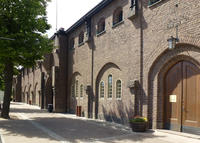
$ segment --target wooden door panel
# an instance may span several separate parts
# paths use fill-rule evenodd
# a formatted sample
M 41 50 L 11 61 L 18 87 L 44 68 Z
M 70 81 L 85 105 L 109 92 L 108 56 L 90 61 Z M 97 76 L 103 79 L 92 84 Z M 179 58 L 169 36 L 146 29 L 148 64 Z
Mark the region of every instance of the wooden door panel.
M 183 105 L 182 109 L 183 111 L 183 126 L 199 127 L 198 126 L 198 119 L 199 121 L 198 113 L 199 107 L 198 109 L 199 99 L 198 100 L 199 93 L 198 95 L 199 91 L 198 92 L 200 84 L 199 81 L 199 70 L 196 66 L 191 63 L 187 62 L 184 62 L 183 65 L 183 79 L 184 77 L 183 84 Z
M 179 63 L 174 66 L 168 71 L 166 76 L 165 77 L 165 114 L 165 128 L 173 130 L 179 131 L 181 127 L 181 122 L 180 107 L 181 105 L 180 101 L 182 90 L 182 85 L 181 81 L 182 77 L 182 68 L 181 63 Z M 176 102 L 170 102 L 170 96 L 172 95 L 176 95 Z
M 198 134 L 200 134 L 200 69 L 195 65 L 189 62 L 183 61 L 181 61 L 172 67 L 167 73 L 165 77 L 165 115 L 165 119 L 164 124 L 165 128 L 173 130 L 190 132 Z M 169 101 L 170 97 L 170 95 L 176 95 L 177 97 L 177 101 L 175 102 L 171 102 Z

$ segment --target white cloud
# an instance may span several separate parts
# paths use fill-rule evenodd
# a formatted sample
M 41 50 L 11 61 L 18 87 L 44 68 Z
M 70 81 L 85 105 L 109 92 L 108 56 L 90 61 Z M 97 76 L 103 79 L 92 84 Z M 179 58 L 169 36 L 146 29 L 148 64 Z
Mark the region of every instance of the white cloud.
M 83 16 L 85 14 L 100 2 L 102 0 L 57 0 L 58 6 L 58 15 L 57 20 L 58 18 L 57 24 L 58 29 L 61 27 L 67 29 Z M 47 33 L 50 38 L 56 31 L 56 0 L 52 0 L 49 4 L 47 9 L 48 23 L 51 24 L 52 28 Z

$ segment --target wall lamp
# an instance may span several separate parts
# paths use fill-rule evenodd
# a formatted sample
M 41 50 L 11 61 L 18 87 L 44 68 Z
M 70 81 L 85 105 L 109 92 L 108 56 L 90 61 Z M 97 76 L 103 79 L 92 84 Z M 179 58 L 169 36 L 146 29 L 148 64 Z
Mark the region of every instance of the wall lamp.
M 168 48 L 171 50 L 175 48 L 177 42 L 179 42 L 179 39 L 178 38 L 174 38 L 172 35 L 168 40 L 167 38 L 168 44 Z

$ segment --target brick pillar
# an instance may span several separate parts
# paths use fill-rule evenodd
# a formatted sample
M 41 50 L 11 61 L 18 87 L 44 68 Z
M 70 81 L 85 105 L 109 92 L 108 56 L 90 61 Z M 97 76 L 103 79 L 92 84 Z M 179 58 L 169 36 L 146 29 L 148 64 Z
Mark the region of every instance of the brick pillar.
M 54 111 L 57 112 L 66 112 L 67 110 L 67 48 L 68 42 L 67 36 L 64 30 L 62 29 L 60 29 L 56 34 L 57 37 L 59 41 L 58 49 L 59 48 L 58 52 L 59 56 L 59 67 L 55 67 L 55 81 L 54 92 L 55 94 L 53 98 L 55 100 L 53 101 L 54 107 Z

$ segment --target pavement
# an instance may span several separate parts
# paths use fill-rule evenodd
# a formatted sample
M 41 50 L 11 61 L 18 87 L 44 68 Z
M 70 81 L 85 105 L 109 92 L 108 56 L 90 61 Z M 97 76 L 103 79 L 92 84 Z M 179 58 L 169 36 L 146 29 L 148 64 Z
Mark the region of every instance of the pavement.
M 200 143 L 200 137 L 196 135 L 170 131 L 164 130 L 150 130 L 144 133 L 140 133 L 132 132 L 130 128 L 126 126 L 114 123 L 97 120 L 89 119 L 82 117 L 77 117 L 74 115 L 69 114 L 53 113 L 49 113 L 45 110 L 40 110 L 38 107 L 29 105 L 22 103 L 11 103 L 11 109 L 10 114 L 11 118 L 10 120 L 0 119 L 0 132 L 1 138 L 0 143 L 63 143 L 175 143 Z

